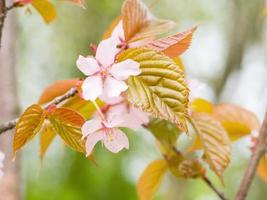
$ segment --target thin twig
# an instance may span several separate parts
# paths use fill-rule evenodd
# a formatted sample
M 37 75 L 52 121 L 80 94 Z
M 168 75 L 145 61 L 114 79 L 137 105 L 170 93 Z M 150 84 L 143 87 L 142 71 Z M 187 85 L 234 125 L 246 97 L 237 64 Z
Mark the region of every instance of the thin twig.
M 264 155 L 266 147 L 267 133 L 267 110 L 265 116 L 265 117 L 262 125 L 260 131 L 259 136 L 257 140 L 257 142 L 255 146 L 255 150 L 253 152 L 247 167 L 247 169 L 244 176 L 242 180 L 238 191 L 235 197 L 235 200 L 243 200 L 246 198 L 247 194 L 252 182 L 256 172 L 258 164 L 259 164 L 260 158 Z
M 44 108 L 44 109 L 48 109 L 49 107 L 49 106 L 53 105 L 57 105 L 61 103 L 69 98 L 74 96 L 77 92 L 77 89 L 75 88 L 71 88 L 71 89 L 64 94 L 65 95 L 59 96 L 57 97 L 48 103 Z M 0 134 L 4 133 L 5 132 L 14 128 L 15 128 L 16 124 L 18 120 L 19 119 L 16 119 L 12 120 L 1 125 L 0 126 Z
M 224 194 L 225 193 L 223 193 L 216 188 L 215 186 L 208 177 L 204 176 L 203 179 L 204 182 L 216 193 L 221 200 L 227 200 L 227 199 Z

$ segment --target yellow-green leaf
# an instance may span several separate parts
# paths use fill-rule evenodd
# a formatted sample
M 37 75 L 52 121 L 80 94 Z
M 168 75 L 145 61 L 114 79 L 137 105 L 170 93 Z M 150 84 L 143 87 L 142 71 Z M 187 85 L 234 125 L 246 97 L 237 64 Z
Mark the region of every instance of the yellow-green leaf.
M 56 133 L 54 129 L 50 123 L 46 124 L 45 124 L 40 131 L 40 155 L 41 159 L 43 159 L 45 154 L 46 153 L 48 148 L 54 139 L 56 135 Z
M 188 106 L 188 99 L 189 91 L 186 85 L 184 73 L 177 65 L 174 61 L 161 53 L 150 49 L 142 48 L 136 48 L 132 49 L 129 49 L 121 53 L 118 57 L 119 61 L 130 59 L 140 63 L 141 75 L 130 77 L 128 80 L 129 89 L 127 91 L 128 100 L 138 108 L 153 115 L 154 117 L 167 120 L 178 125 L 181 130 L 187 131 L 186 120 L 188 116 L 187 110 Z
M 185 160 L 180 163 L 179 168 L 180 173 L 186 178 L 194 178 L 203 177 L 205 174 L 205 169 L 198 160 L 194 159 L 190 160 Z
M 79 152 L 85 152 L 85 144 L 84 140 L 80 139 L 82 138 L 81 127 L 84 123 L 85 121 L 83 117 L 80 114 L 73 110 L 65 108 L 58 108 L 56 109 L 50 113 L 48 117 L 50 121 L 58 135 L 62 138 L 65 144 L 69 147 Z
M 27 142 L 33 138 L 40 129 L 44 121 L 45 117 L 45 112 L 42 107 L 36 104 L 32 105 L 28 108 L 25 111 L 19 119 L 18 123 L 16 125 L 14 138 L 13 143 L 13 150 L 14 156 L 18 150 L 24 146 Z
M 152 199 L 154 194 L 157 190 L 167 169 L 167 164 L 165 160 L 158 160 L 149 164 L 139 179 L 137 186 L 137 190 L 138 194 L 140 200 L 150 200 Z
M 168 166 L 169 169 L 171 173 L 175 176 L 179 178 L 183 177 L 183 175 L 179 169 L 179 164 L 180 166 L 181 162 L 185 160 L 184 156 L 179 152 L 175 149 L 174 148 L 172 149 L 167 153 L 169 154 L 164 155 L 165 158 L 167 162 Z
M 213 111 L 213 115 L 220 121 L 227 132 L 232 141 L 239 139 L 249 134 L 254 130 L 254 131 L 258 131 L 260 127 L 260 124 L 255 114 L 239 106 L 232 104 L 228 104 L 224 103 L 215 106 Z
M 151 132 L 163 146 L 166 150 L 167 151 L 172 148 L 175 144 L 180 132 L 179 128 L 174 124 L 165 120 L 157 119 L 153 119 L 149 122 L 148 127 Z
M 203 113 L 193 113 L 193 119 L 197 133 L 203 146 L 204 152 L 204 156 L 205 160 L 209 165 L 212 170 L 223 180 L 222 176 L 224 171 L 230 162 L 231 152 L 231 145 L 230 140 L 226 132 L 220 122 L 211 116 L 207 114 Z
M 32 6 L 37 10 L 42 17 L 46 23 L 49 23 L 54 20 L 57 14 L 56 11 L 56 9 L 52 3 L 47 0 L 33 0 L 32 2 Z

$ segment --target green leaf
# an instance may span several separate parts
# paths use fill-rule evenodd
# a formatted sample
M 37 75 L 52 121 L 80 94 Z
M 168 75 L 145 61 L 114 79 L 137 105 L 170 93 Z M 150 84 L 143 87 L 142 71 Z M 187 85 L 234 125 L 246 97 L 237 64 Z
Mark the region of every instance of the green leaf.
M 84 123 L 84 119 L 80 114 L 73 110 L 65 108 L 58 108 L 56 109 L 50 113 L 48 117 L 58 135 L 61 137 L 66 145 L 76 151 L 85 153 L 85 144 L 84 140 L 80 139 L 82 138 L 81 127 Z
M 24 146 L 27 142 L 33 138 L 40 129 L 44 121 L 45 117 L 45 112 L 42 107 L 36 104 L 32 105 L 28 108 L 25 111 L 19 119 L 18 123 L 16 125 L 14 138 L 13 143 L 13 150 L 14 156 L 18 150 Z
M 167 151 L 172 148 L 175 144 L 178 137 L 180 133 L 180 131 L 176 124 L 174 124 L 165 120 L 157 119 L 153 119 L 149 122 L 148 127 L 148 128 L 151 132 L 163 146 Z
M 119 61 L 130 59 L 140 63 L 141 74 L 137 76 L 133 76 L 128 79 L 128 84 L 129 88 L 127 91 L 128 100 L 138 108 L 153 115 L 154 117 L 167 120 L 178 125 L 180 129 L 187 132 L 186 120 L 188 116 L 187 112 L 189 91 L 186 85 L 184 73 L 174 61 L 161 53 L 150 49 L 142 48 L 132 48 L 134 49 L 129 49 L 121 53 L 118 57 Z
M 193 122 L 196 130 L 204 149 L 204 157 L 205 161 L 209 164 L 210 168 L 223 180 L 222 176 L 224 171 L 230 162 L 231 152 L 231 143 L 227 133 L 224 129 L 220 122 L 213 117 L 207 114 L 203 113 L 193 113 Z
M 137 188 L 138 195 L 140 200 L 150 200 L 152 199 L 154 194 L 157 190 L 165 173 L 167 169 L 167 164 L 165 160 L 156 160 L 149 164 L 145 170 L 142 174 L 138 181 Z

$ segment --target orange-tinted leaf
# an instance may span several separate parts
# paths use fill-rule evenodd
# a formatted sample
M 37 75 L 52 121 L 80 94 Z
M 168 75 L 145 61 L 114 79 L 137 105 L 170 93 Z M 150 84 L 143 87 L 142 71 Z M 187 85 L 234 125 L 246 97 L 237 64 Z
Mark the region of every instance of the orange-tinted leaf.
M 231 140 L 235 140 L 247 135 L 251 133 L 251 131 L 255 130 L 255 131 L 259 130 L 260 126 L 260 124 L 255 114 L 239 106 L 231 104 L 227 104 L 223 103 L 225 104 L 220 104 L 214 107 L 214 110 L 213 115 L 221 122 L 231 139 Z
M 17 124 L 16 125 L 14 138 L 13 143 L 13 150 L 14 156 L 18 150 L 24 146 L 27 142 L 33 138 L 40 129 L 42 125 L 45 118 L 45 113 L 42 107 L 36 104 L 34 104 L 27 108 L 20 118 Z
M 201 112 L 205 113 L 212 114 L 213 110 L 213 106 L 214 107 L 212 103 L 207 101 L 207 100 L 199 98 L 196 99 L 192 102 L 191 102 L 189 106 L 190 106 L 190 109 L 194 112 Z
M 148 9 L 141 0 L 125 0 L 125 1 L 122 7 L 122 15 L 123 27 L 125 35 L 125 40 L 128 42 L 132 42 L 148 38 L 154 38 L 154 36 L 165 32 L 172 28 L 174 24 L 173 22 L 165 20 L 160 20 L 153 18 L 151 14 L 149 13 Z
M 68 123 L 74 126 L 81 127 L 84 123 L 85 121 L 83 117 L 77 112 L 73 110 L 66 108 L 58 108 L 51 114 L 55 117 L 60 118 L 61 121 Z
M 54 20 L 57 14 L 54 5 L 47 0 L 33 0 L 32 2 L 32 6 L 38 11 L 46 23 L 49 23 Z
M 167 169 L 167 164 L 165 160 L 158 160 L 149 164 L 143 173 L 138 181 L 137 188 L 138 195 L 140 200 L 151 200 L 154 194 L 157 190 L 165 173 Z
M 38 101 L 38 104 L 44 104 L 49 102 L 55 98 L 64 94 L 73 87 L 75 87 L 78 80 L 79 79 L 71 79 L 67 80 L 64 80 L 58 81 L 47 87 L 44 91 L 40 97 Z
M 49 123 L 50 124 L 45 124 L 45 126 L 41 129 L 40 134 L 40 155 L 41 159 L 43 159 L 45 154 L 46 153 L 48 148 L 54 139 L 56 135 L 56 133 L 51 124 Z
M 190 45 L 194 31 L 196 30 L 196 27 L 193 28 L 187 31 L 179 33 L 175 35 L 153 41 L 147 45 L 145 46 L 147 47 L 158 51 L 162 51 L 165 54 L 170 57 L 174 57 L 178 56 L 188 49 Z
M 123 28 L 125 33 L 125 37 L 126 41 L 128 41 L 142 28 L 147 24 L 149 16 L 149 12 L 147 8 L 143 3 L 141 0 L 125 0 L 122 7 L 122 12 Z
M 195 126 L 196 131 L 203 146 L 204 152 L 204 156 L 205 160 L 209 165 L 212 170 L 223 180 L 222 176 L 224 171 L 230 162 L 231 150 L 231 144 L 228 136 L 222 125 L 212 116 L 205 113 L 193 113 L 193 119 Z
M 57 109 L 50 113 L 48 117 L 50 121 L 58 135 L 62 138 L 65 144 L 69 147 L 79 152 L 85 152 L 85 144 L 84 140 L 81 140 L 82 137 L 81 128 L 85 121 L 83 117 L 80 114 L 73 110 L 65 108 L 57 108 Z
M 259 177 L 260 175 L 260 178 L 266 182 L 267 182 L 267 157 L 265 154 L 261 159 L 257 169 L 257 173 Z
M 112 21 L 110 25 L 104 33 L 102 38 L 105 39 L 109 38 L 110 37 L 111 37 L 113 31 L 116 26 L 117 26 L 121 19 L 121 16 L 116 17 L 113 21 Z

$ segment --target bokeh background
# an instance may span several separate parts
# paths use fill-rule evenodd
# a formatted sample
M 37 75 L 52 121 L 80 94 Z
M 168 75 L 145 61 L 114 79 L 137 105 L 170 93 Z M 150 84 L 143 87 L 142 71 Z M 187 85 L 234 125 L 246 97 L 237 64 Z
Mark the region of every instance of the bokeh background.
M 203 83 L 203 87 L 198 91 L 198 95 L 213 102 L 231 102 L 242 106 L 252 111 L 262 120 L 267 104 L 267 17 L 261 14 L 266 3 L 264 0 L 185 0 L 145 0 L 146 4 L 151 6 L 151 10 L 157 17 L 173 20 L 178 24 L 172 33 L 186 30 L 198 24 L 190 49 L 182 55 L 186 71 L 187 77 L 196 79 Z M 137 132 L 129 132 L 130 150 L 115 154 L 110 153 L 99 144 L 96 149 L 96 156 L 97 166 L 83 156 L 64 147 L 59 139 L 54 141 L 43 162 L 39 160 L 38 138 L 34 139 L 23 151 L 21 159 L 21 184 L 24 200 L 133 200 L 137 199 L 135 184 L 138 178 L 148 163 L 160 157 L 153 138 L 147 131 L 141 130 Z M 22 8 L 15 11 L 16 27 L 15 47 L 16 55 L 16 81 L 19 107 L 21 111 L 31 104 L 37 101 L 43 89 L 54 81 L 83 75 L 75 67 L 77 56 L 90 54 L 89 43 L 98 43 L 104 31 L 112 20 L 120 14 L 121 0 L 87 0 L 85 10 L 64 1 L 54 1 L 58 10 L 58 15 L 55 21 L 48 25 L 45 24 L 35 10 L 31 8 L 32 14 L 25 14 L 26 9 Z M 165 178 L 155 198 L 157 200 L 215 200 L 219 198 L 200 180 L 179 180 L 168 174 Z M 231 164 L 225 174 L 225 188 L 221 184 L 213 174 L 209 174 L 217 186 L 226 193 L 226 196 L 232 197 L 238 187 L 250 154 L 249 147 L 249 140 L 245 138 L 235 144 Z M 267 183 L 257 177 L 253 183 L 248 199 L 253 200 L 265 200 L 267 193 Z M 0 74 L 0 78 L 5 75 Z

